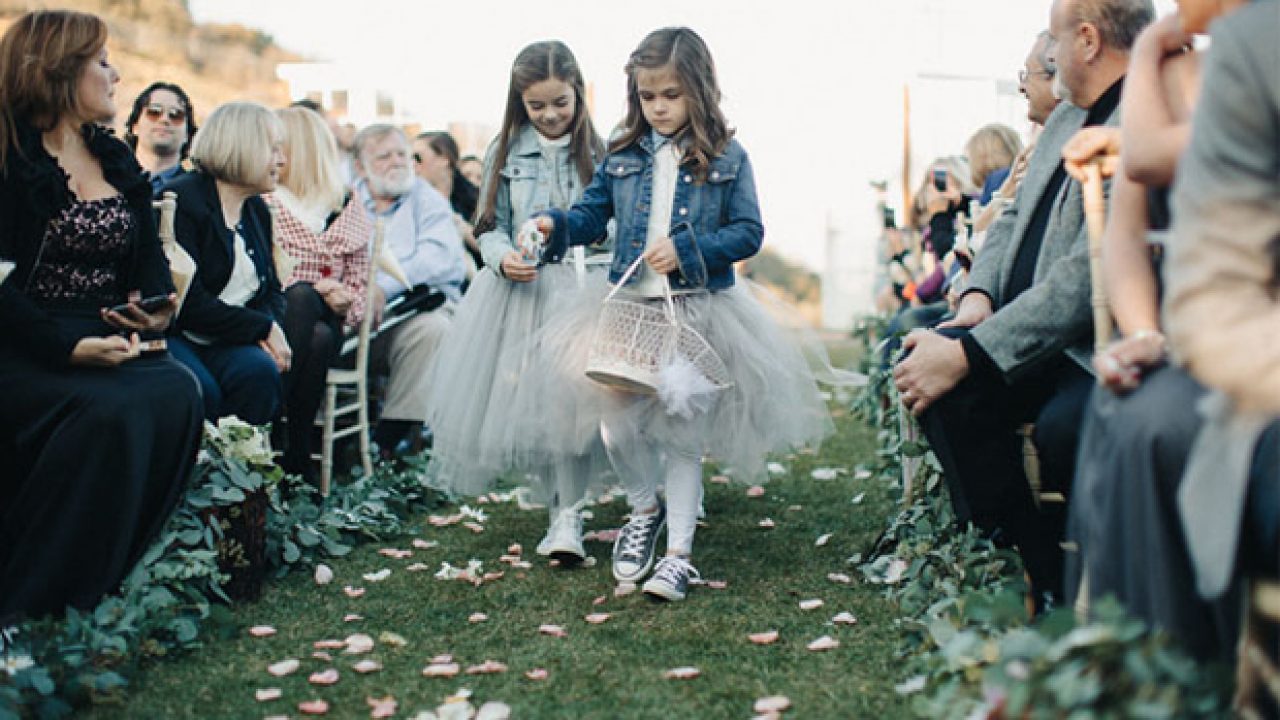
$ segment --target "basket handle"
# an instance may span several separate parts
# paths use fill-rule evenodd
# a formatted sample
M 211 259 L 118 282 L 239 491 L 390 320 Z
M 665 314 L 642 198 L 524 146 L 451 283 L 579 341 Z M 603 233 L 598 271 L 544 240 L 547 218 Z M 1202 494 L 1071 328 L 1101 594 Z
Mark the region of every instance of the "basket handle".
M 612 300 L 634 274 L 644 259 L 642 254 L 632 262 L 605 298 L 606 302 Z M 676 315 L 671 291 L 669 278 L 663 273 L 662 278 L 663 295 L 668 315 L 672 325 L 678 327 L 679 323 Z

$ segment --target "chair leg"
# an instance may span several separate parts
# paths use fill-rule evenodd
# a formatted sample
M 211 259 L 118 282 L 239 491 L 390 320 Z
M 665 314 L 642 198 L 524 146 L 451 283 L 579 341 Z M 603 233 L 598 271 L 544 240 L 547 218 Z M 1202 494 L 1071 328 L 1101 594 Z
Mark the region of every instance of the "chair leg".
M 365 477 L 370 478 L 373 474 L 370 439 L 371 427 L 369 419 L 369 406 L 367 386 L 367 381 L 364 377 L 357 381 L 358 419 L 360 430 L 358 434 L 362 465 Z
M 326 387 L 325 408 L 325 414 L 322 439 L 322 451 L 320 489 L 321 495 L 326 498 L 329 494 L 332 474 L 335 414 L 337 403 L 337 387 L 329 383 Z
M 902 476 L 902 503 L 904 507 L 909 507 L 913 501 L 915 478 L 923 459 L 919 457 L 909 457 L 903 454 L 899 457 Z M 918 438 L 917 428 L 915 423 L 905 411 L 900 411 L 899 422 L 900 435 L 903 442 L 916 442 Z

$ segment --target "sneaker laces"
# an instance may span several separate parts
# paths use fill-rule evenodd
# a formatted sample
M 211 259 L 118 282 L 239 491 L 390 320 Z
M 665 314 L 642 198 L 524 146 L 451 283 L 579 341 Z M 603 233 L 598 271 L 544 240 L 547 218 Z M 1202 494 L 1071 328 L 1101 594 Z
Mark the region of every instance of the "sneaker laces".
M 689 584 L 696 584 L 702 580 L 696 568 L 686 558 L 679 556 L 664 556 L 658 563 L 656 567 L 654 577 L 658 580 L 673 586 L 677 584 L 683 575 Z
M 571 523 L 576 531 L 581 535 L 582 523 L 582 512 L 586 504 L 586 498 L 583 498 L 573 505 L 562 509 L 557 512 L 549 531 L 549 535 L 566 523 Z
M 646 538 L 653 523 L 657 522 L 660 513 L 656 512 L 648 515 L 633 515 L 621 529 L 620 534 L 620 549 L 619 556 L 624 559 L 640 558 L 644 556 L 646 542 Z

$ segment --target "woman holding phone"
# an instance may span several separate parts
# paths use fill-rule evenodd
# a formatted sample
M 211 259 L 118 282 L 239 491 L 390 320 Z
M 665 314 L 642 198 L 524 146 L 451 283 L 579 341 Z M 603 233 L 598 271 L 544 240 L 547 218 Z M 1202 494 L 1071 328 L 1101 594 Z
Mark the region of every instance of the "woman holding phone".
M 181 494 L 194 463 L 201 425 L 199 389 L 191 374 L 148 339 L 162 334 L 173 314 L 174 290 L 151 213 L 151 187 L 127 146 L 101 128 L 115 116 L 114 89 L 120 77 L 106 55 L 107 26 L 96 16 L 75 12 L 32 12 L 17 19 L 0 39 L 0 260 L 8 272 L 0 271 L 0 535 L 0 628 L 20 617 L 34 617 L 73 606 L 87 608 L 116 587 L 161 528 Z M 158 298 L 144 308 L 133 298 Z

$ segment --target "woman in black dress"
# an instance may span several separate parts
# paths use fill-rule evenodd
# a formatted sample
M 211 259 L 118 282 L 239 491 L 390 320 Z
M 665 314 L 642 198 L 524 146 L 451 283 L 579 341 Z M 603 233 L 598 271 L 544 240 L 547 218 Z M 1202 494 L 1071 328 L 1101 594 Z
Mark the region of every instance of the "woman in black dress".
M 147 339 L 161 336 L 174 310 L 173 286 L 155 229 L 149 184 L 126 145 L 101 127 L 115 115 L 114 86 L 120 79 L 105 53 L 106 27 L 99 18 L 81 12 L 32 12 L 18 19 L 0 39 L 0 262 L 0 452 L 0 627 L 17 617 L 59 612 L 67 605 L 87 608 L 116 587 L 162 527 L 185 486 L 195 460 L 201 426 L 199 389 L 192 375 Z M 140 298 L 160 298 L 156 306 L 131 302 L 119 312 L 106 309 Z

